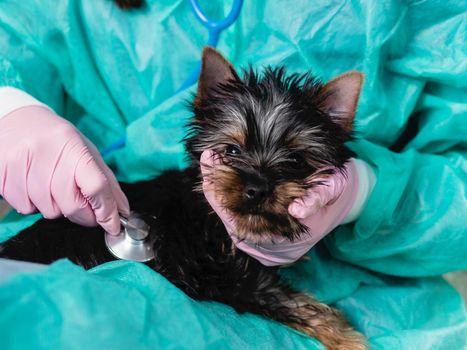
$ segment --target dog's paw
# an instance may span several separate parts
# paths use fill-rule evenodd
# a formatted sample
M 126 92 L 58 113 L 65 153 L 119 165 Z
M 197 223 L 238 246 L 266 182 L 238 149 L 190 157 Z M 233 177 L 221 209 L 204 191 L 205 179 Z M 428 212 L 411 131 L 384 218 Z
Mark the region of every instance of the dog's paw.
M 293 299 L 286 304 L 292 312 L 294 322 L 287 323 L 294 328 L 307 334 L 312 337 L 317 339 L 329 350 L 364 350 L 369 349 L 368 343 L 365 337 L 351 327 L 343 315 L 337 310 L 327 305 L 320 303 L 308 295 L 299 293 L 295 295 Z

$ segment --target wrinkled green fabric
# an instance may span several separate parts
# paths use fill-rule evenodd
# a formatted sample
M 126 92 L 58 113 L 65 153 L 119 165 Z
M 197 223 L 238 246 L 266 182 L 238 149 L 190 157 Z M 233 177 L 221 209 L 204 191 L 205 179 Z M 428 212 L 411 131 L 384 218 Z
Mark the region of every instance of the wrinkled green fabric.
M 119 261 L 99 266 L 87 273 L 67 261 L 59 261 L 42 273 L 17 275 L 0 287 L 0 303 L 2 310 L 0 317 L 2 349 L 40 349 L 103 349 L 324 349 L 318 342 L 280 324 L 250 314 L 238 315 L 230 307 L 212 302 L 195 302 L 163 278 L 142 264 Z M 328 255 L 325 246 L 310 254 L 311 260 L 288 269 L 286 276 L 302 289 L 310 291 L 326 302 L 334 303 L 346 313 L 353 324 L 367 335 L 374 349 L 462 349 L 462 345 L 467 343 L 467 323 L 465 307 L 459 295 L 441 278 L 404 279 L 377 274 L 337 261 Z
M 299 287 L 315 292 L 318 297 L 341 308 L 356 327 L 367 335 L 375 349 L 463 349 L 467 343 L 467 315 L 459 295 L 436 275 L 467 267 L 467 205 L 466 194 L 467 112 L 466 1 L 385 1 L 299 2 L 246 0 L 237 23 L 223 33 L 218 47 L 235 66 L 283 64 L 296 73 L 311 70 L 324 80 L 351 69 L 365 72 L 365 82 L 356 119 L 356 137 L 350 146 L 375 169 L 377 184 L 358 221 L 338 228 L 310 253 L 311 260 L 286 271 Z M 30 93 L 76 124 L 100 149 L 126 134 L 128 146 L 106 158 L 121 180 L 134 181 L 155 176 L 166 169 L 186 167 L 182 144 L 183 126 L 190 114 L 184 104 L 194 90 L 174 94 L 198 61 L 207 33 L 191 12 L 188 1 L 150 0 L 144 9 L 124 13 L 110 1 L 2 0 L 0 8 L 0 85 L 16 86 Z M 63 261 L 35 275 L 20 275 L 0 286 L 0 346 L 5 348 L 227 348 L 319 348 L 318 343 L 284 327 L 251 315 L 237 315 L 229 308 L 219 304 L 193 302 L 159 276 L 140 265 L 120 262 L 103 265 L 87 273 Z M 37 217 L 18 218 L 13 215 L 0 224 L 0 242 L 32 223 Z M 230 10 L 230 2 L 203 1 L 207 13 L 217 18 Z M 415 136 L 400 144 L 407 128 L 416 130 Z

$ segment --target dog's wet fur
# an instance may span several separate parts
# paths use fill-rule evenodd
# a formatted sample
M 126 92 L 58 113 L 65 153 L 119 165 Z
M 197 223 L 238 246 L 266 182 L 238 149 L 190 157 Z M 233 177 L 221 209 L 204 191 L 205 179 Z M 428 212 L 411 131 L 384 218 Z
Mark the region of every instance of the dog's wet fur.
M 157 178 L 149 181 L 121 185 L 131 204 L 132 210 L 141 213 L 151 228 L 150 235 L 154 240 L 155 260 L 146 263 L 194 299 L 218 301 L 231 306 L 239 313 L 249 312 L 276 320 L 318 339 L 329 349 L 367 349 L 364 337 L 350 326 L 340 312 L 289 286 L 282 280 L 275 267 L 267 267 L 236 248 L 220 220 L 210 207 L 200 189 L 200 156 L 204 150 L 214 150 L 217 161 L 209 169 L 206 180 L 212 184 L 224 207 L 230 210 L 238 227 L 236 234 L 239 238 L 257 242 L 276 236 L 284 236 L 292 240 L 307 232 L 305 227 L 288 214 L 288 205 L 316 183 L 313 179 L 337 171 L 344 171 L 344 165 L 353 154 L 344 143 L 350 139 L 355 111 L 363 79 L 359 72 L 348 72 L 323 85 L 311 75 L 287 75 L 284 68 L 268 69 L 261 75 L 249 68 L 241 79 L 230 63 L 211 47 L 203 51 L 202 67 L 197 93 L 192 106 L 194 115 L 189 124 L 185 144 L 193 165 L 183 171 L 167 171 Z M 106 249 L 102 228 L 83 228 L 64 219 L 51 220 L 43 219 L 0 246 L 0 257 L 48 264 L 60 258 L 67 258 L 87 269 L 116 259 Z

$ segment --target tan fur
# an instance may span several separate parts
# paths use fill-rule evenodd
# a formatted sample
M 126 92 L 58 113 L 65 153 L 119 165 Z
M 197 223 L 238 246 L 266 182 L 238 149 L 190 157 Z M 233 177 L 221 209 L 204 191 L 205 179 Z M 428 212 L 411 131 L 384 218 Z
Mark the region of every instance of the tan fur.
M 291 308 L 298 319 L 307 321 L 305 325 L 302 321 L 288 324 L 289 326 L 310 336 L 317 339 L 329 350 L 363 350 L 368 349 L 368 345 L 364 336 L 356 331 L 352 329 L 340 312 L 328 306 L 317 301 L 310 296 L 302 293 L 297 293 L 295 298 L 284 303 L 287 307 Z
M 264 215 L 241 214 L 234 211 L 241 206 L 243 199 L 243 185 L 236 171 L 229 166 L 221 165 L 213 167 L 207 177 L 214 185 L 216 192 L 221 195 L 222 201 L 221 205 L 233 213 L 236 224 L 237 231 L 235 233 L 238 238 L 247 240 L 254 243 L 274 239 L 274 233 L 281 232 L 302 232 L 303 228 L 297 220 L 288 214 L 288 206 L 294 199 L 303 196 L 306 190 L 303 186 L 293 182 L 280 183 L 275 189 L 274 195 L 264 203 L 265 211 L 275 216 L 282 216 L 285 222 L 282 224 L 275 222 L 270 222 Z M 202 191 L 202 183 L 196 187 L 198 191 Z

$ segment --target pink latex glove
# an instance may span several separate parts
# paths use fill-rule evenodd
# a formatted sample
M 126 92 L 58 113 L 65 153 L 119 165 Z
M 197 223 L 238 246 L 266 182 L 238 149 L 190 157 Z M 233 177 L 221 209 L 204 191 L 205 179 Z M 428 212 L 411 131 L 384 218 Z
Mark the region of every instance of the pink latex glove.
M 0 119 L 0 193 L 10 205 L 23 215 L 39 211 L 47 218 L 57 218 L 63 215 L 73 222 L 85 226 L 94 226 L 98 224 L 111 234 L 118 234 L 120 230 L 119 212 L 125 216 L 129 215 L 129 204 L 112 172 L 104 162 L 96 148 L 71 124 L 58 116 L 48 108 L 36 106 L 19 108 Z
M 214 185 L 207 180 L 207 176 L 203 178 L 203 190 L 206 198 L 223 223 L 236 246 L 243 251 L 267 266 L 286 265 L 295 261 L 305 254 L 319 241 L 341 223 L 350 211 L 354 203 L 358 189 L 358 180 L 355 162 L 353 158 L 346 166 L 346 176 L 339 172 L 335 174 L 321 178 L 323 184 L 311 188 L 304 197 L 293 201 L 289 206 L 289 214 L 295 217 L 308 228 L 309 232 L 293 242 L 284 237 L 274 238 L 274 242 L 270 241 L 254 243 L 239 239 L 235 234 L 236 226 L 231 214 L 220 205 L 221 201 L 216 195 Z M 214 166 L 220 162 L 219 158 L 211 151 L 205 151 L 201 156 L 201 170 L 203 175 L 207 174 L 210 167 Z

